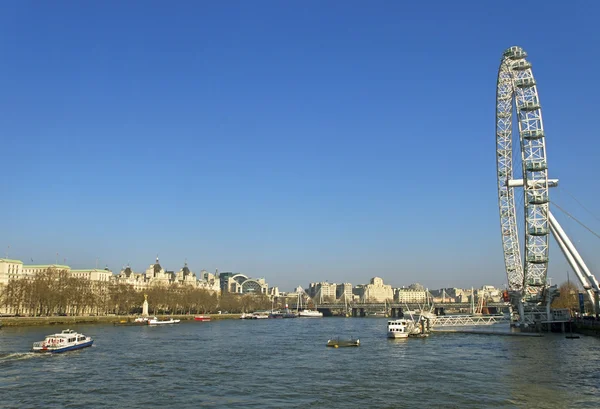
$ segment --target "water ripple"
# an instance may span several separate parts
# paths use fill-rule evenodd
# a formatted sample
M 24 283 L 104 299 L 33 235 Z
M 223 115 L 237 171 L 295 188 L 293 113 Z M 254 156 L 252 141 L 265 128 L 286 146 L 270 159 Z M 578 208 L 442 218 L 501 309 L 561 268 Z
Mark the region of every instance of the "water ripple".
M 326 318 L 318 320 L 215 321 L 210 323 L 187 323 L 166 327 L 119 327 L 96 325 L 81 325 L 76 329 L 95 338 L 94 348 L 60 355 L 41 355 L 28 352 L 32 342 L 56 330 L 50 327 L 3 330 L 0 340 L 0 391 L 3 406 L 19 408 L 156 408 L 169 407 L 184 408 L 308 408 L 345 408 L 349 407 L 384 408 L 440 407 L 457 408 L 559 408 L 600 407 L 598 390 L 600 347 L 599 339 L 583 337 L 575 343 L 559 335 L 549 335 L 542 338 L 521 338 L 484 335 L 447 334 L 433 335 L 426 339 L 392 340 L 385 338 L 385 320 Z M 339 336 L 359 336 L 362 347 L 333 349 L 324 346 L 328 338 Z

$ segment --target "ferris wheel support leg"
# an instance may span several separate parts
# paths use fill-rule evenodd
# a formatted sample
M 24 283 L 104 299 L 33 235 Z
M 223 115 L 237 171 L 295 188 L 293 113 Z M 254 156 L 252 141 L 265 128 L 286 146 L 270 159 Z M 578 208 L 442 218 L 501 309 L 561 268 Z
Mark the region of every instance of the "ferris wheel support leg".
M 521 325 L 523 325 L 525 322 L 525 316 L 524 305 L 522 299 L 520 299 L 518 303 L 519 320 Z
M 591 287 L 586 278 L 572 254 L 567 247 L 565 243 L 552 224 L 550 224 L 550 229 L 556 241 L 572 269 L 575 273 L 584 288 L 592 300 L 595 294 L 591 289 Z
M 600 290 L 598 282 L 585 263 L 577 250 L 551 212 L 548 212 L 550 230 L 568 261 L 594 305 L 596 315 L 600 314 L 600 305 L 598 301 L 598 294 Z

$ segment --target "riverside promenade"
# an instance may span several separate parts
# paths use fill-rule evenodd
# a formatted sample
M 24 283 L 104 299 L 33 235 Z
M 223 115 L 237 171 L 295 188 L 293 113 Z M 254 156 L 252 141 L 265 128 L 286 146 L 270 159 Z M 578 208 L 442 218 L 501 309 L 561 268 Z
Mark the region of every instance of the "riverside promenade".
M 59 325 L 84 324 L 110 324 L 128 320 L 132 320 L 138 316 L 128 315 L 111 315 L 107 316 L 60 316 L 38 317 L 0 317 L 0 324 L 5 327 L 30 326 Z M 161 320 L 170 318 L 177 319 L 184 321 L 194 321 L 195 314 L 173 315 L 150 315 L 155 316 Z M 211 320 L 238 319 L 241 314 L 203 314 L 210 316 Z

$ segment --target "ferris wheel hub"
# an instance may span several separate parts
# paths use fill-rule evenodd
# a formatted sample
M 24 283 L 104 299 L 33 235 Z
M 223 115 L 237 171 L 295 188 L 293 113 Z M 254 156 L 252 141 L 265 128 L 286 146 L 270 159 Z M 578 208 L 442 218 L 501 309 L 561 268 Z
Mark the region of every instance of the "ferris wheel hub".
M 505 185 L 505 186 L 510 188 L 515 187 L 523 187 L 524 185 L 524 180 L 522 179 L 509 179 Z M 557 187 L 558 185 L 559 180 L 557 179 L 548 179 L 548 187 Z M 528 181 L 528 185 L 529 187 L 533 187 L 538 186 L 533 182 L 535 181 Z

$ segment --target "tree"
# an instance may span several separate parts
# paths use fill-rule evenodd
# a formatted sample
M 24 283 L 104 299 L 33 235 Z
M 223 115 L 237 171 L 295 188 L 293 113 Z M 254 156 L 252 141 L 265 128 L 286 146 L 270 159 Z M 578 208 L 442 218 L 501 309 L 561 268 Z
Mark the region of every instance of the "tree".
M 219 301 L 219 307 L 222 311 L 237 312 L 241 311 L 240 296 L 234 293 L 225 292 L 221 294 Z
M 552 304 L 552 308 L 568 308 L 571 312 L 574 310 L 578 310 L 579 306 L 578 295 L 579 291 L 577 286 L 573 283 L 565 282 L 560 285 L 559 290 L 559 296 L 554 300 Z

